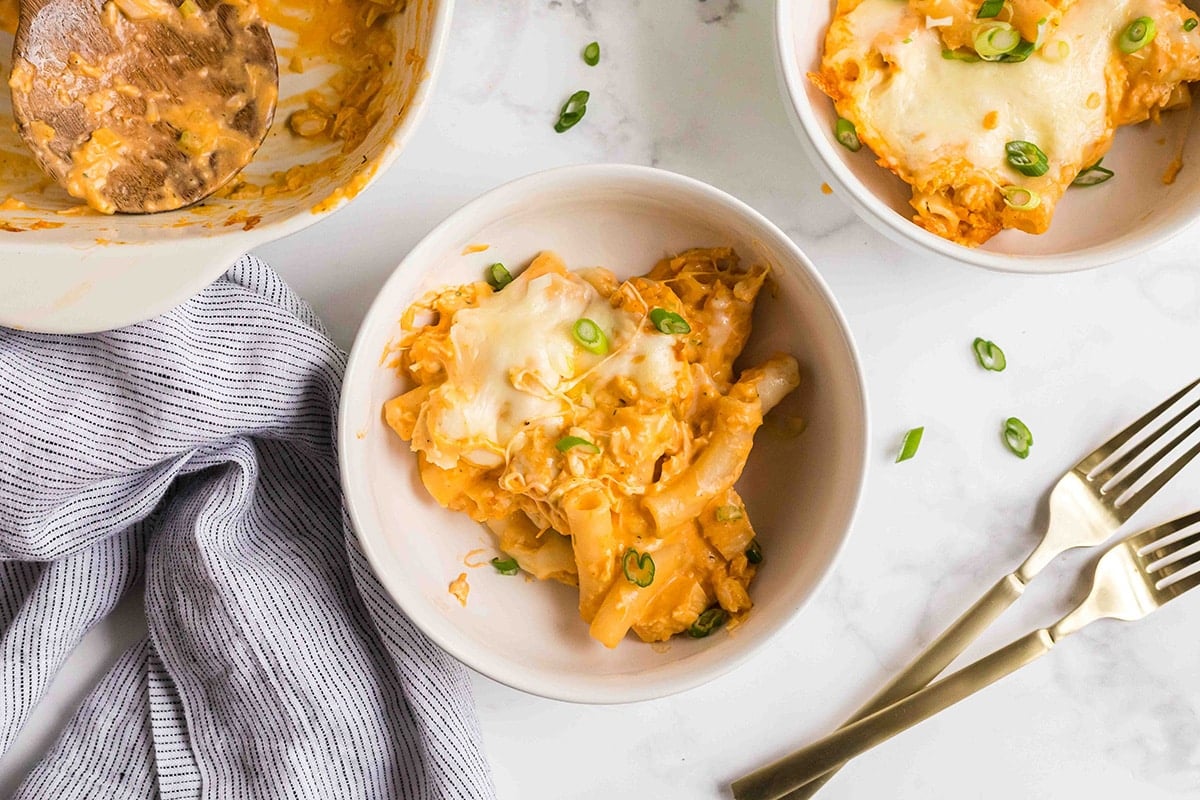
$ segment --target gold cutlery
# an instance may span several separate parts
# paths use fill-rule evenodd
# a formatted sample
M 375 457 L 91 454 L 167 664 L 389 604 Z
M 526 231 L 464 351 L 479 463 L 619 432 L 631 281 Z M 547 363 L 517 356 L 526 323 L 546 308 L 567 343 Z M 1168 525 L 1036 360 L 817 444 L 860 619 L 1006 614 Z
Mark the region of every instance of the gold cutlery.
M 1128 537 L 1109 548 L 1097 562 L 1087 599 L 1050 627 L 1038 629 L 955 673 L 845 728 L 734 784 L 734 795 L 741 800 L 768 800 L 783 797 L 792 787 L 804 784 L 980 690 L 1042 656 L 1065 637 L 1102 618 L 1135 622 L 1200 584 L 1200 571 L 1186 571 L 1200 563 L 1200 511 Z
M 1164 469 L 1143 485 L 1138 483 L 1169 456 L 1174 449 L 1200 428 L 1200 421 L 1193 423 L 1166 444 L 1158 446 L 1170 431 L 1200 406 L 1197 399 L 1130 448 L 1128 444 L 1167 415 L 1170 410 L 1200 384 L 1200 378 L 1187 385 L 1094 450 L 1062 476 L 1050 492 L 1048 527 L 1041 541 L 1017 569 L 1002 578 L 894 678 L 855 713 L 846 724 L 860 720 L 925 687 L 966 649 L 995 619 L 1021 596 L 1027 584 L 1058 556 L 1070 549 L 1096 546 L 1106 541 L 1122 524 L 1200 452 L 1199 443 L 1165 465 Z M 803 800 L 812 796 L 832 777 L 832 773 L 808 784 L 776 774 L 787 758 L 733 782 L 735 800 L 761 800 L 784 797 L 788 800 Z M 776 794 L 751 793 L 748 786 L 767 785 L 786 787 Z

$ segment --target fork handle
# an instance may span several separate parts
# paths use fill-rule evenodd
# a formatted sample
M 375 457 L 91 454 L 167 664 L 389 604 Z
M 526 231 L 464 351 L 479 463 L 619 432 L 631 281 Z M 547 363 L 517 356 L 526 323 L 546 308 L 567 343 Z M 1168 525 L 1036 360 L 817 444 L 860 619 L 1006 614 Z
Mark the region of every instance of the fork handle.
M 778 800 L 794 789 L 842 765 L 850 759 L 886 741 L 897 734 L 923 721 L 1049 652 L 1055 641 L 1047 630 L 1039 629 L 932 685 L 841 729 L 762 770 L 741 779 L 732 785 L 736 800 Z
M 935 640 L 923 652 L 859 709 L 845 724 L 853 723 L 910 695 L 926 686 L 964 651 L 984 630 L 1022 595 L 1026 584 L 1015 572 L 1002 578 Z M 732 784 L 736 800 L 763 800 L 767 797 L 779 797 L 786 796 L 786 800 L 804 800 L 812 796 L 832 777 L 837 769 L 805 786 L 805 781 L 788 781 L 792 793 L 773 795 L 742 793 L 739 787 L 756 785 L 754 781 L 762 781 L 782 768 L 783 760 L 762 768 Z

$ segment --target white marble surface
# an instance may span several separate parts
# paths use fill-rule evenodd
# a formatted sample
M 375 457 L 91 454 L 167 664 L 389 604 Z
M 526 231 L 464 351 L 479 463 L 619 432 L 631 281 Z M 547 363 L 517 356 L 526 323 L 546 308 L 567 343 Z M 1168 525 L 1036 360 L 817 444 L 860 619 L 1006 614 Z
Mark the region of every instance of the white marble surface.
M 728 797 L 727 781 L 831 728 L 1033 545 L 1044 521 L 1044 492 L 1056 476 L 1109 433 L 1198 372 L 1191 345 L 1200 329 L 1200 228 L 1133 262 L 1066 277 L 1026 277 L 992 274 L 903 251 L 859 222 L 839 199 L 820 192 L 821 179 L 800 152 L 777 93 L 773 70 L 771 4 L 766 0 L 507 0 L 459 0 L 445 69 L 425 124 L 395 167 L 347 210 L 262 252 L 327 320 L 340 344 L 348 346 L 373 294 L 407 249 L 452 209 L 499 182 L 554 165 L 602 160 L 653 164 L 704 179 L 744 199 L 781 225 L 815 261 L 842 304 L 864 357 L 875 433 L 868 490 L 849 545 L 829 583 L 769 650 L 725 678 L 681 696 L 625 707 L 584 707 L 531 698 L 477 676 L 475 686 L 486 744 L 503 800 L 627 797 L 680 798 Z M 1102 624 L 1065 644 L 1051 656 L 857 761 L 822 792 L 830 800 L 1093 797 L 1168 800 L 1200 796 L 1200 640 L 1194 634 L 1200 597 L 1185 599 L 1138 625 Z M 136 599 L 89 637 L 13 750 L 0 763 L 0 796 L 7 796 L 97 676 L 140 631 Z M 973 653 L 1002 643 L 1065 609 L 1085 554 L 1058 562 Z M 1200 469 L 1193 467 L 1133 522 L 1152 523 L 1195 507 Z M 1030 424 L 1037 441 L 1027 462 L 1013 458 L 998 442 L 999 422 L 1014 413 Z M 587 118 L 561 137 L 550 130 L 559 103 L 578 87 L 593 92 Z M 968 345 L 979 334 L 1003 344 L 1011 366 L 1001 375 L 976 368 Z M 915 461 L 891 464 L 904 430 L 925 424 L 925 441 Z M 585 68 L 577 54 L 593 38 L 605 48 L 601 67 Z

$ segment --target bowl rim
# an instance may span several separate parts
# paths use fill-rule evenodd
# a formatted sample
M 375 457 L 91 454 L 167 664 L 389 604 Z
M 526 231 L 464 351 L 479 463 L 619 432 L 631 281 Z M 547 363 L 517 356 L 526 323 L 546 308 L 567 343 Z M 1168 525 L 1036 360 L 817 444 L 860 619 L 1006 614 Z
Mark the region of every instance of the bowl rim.
M 829 286 L 810 260 L 790 237 L 759 212 L 735 197 L 702 181 L 660 168 L 620 163 L 600 163 L 562 166 L 540 171 L 503 183 L 459 207 L 434 228 L 406 254 L 381 287 L 363 319 L 347 361 L 337 415 L 337 445 L 343 500 L 353 533 L 383 589 L 402 612 L 434 644 L 466 666 L 508 687 L 548 699 L 587 704 L 619 704 L 663 698 L 700 686 L 734 670 L 779 637 L 823 589 L 842 557 L 862 503 L 869 469 L 870 421 L 865 371 L 849 325 Z M 577 188 L 584 182 L 611 182 L 637 179 L 643 186 L 681 189 L 742 216 L 757 228 L 760 236 L 773 239 L 797 263 L 782 268 L 803 271 L 831 315 L 840 334 L 856 392 L 860 442 L 852 454 L 855 477 L 845 509 L 845 521 L 826 566 L 802 601 L 787 611 L 778 624 L 747 647 L 735 649 L 728 658 L 689 672 L 659 675 L 630 684 L 601 679 L 590 681 L 573 676 L 547 681 L 545 673 L 522 675 L 520 669 L 496 664 L 458 647 L 443 631 L 455 627 L 442 616 L 415 603 L 414 614 L 401 600 L 409 597 L 401 575 L 389 575 L 383 568 L 383 538 L 364 524 L 375 503 L 366 490 L 370 476 L 359 475 L 351 449 L 358 437 L 351 432 L 352 404 L 359 404 L 371 384 L 370 375 L 379 368 L 378 354 L 366 352 L 380 316 L 395 317 L 395 307 L 383 304 L 393 285 L 407 280 L 426 250 L 466 219 L 508 196 L 525 194 L 534 189 L 567 184 Z
M 85 261 L 89 256 L 106 261 L 129 259 L 156 259 L 167 263 L 182 250 L 208 264 L 204 268 L 191 270 L 168 291 L 163 291 L 152 301 L 138 305 L 136 313 L 111 313 L 93 310 L 78 316 L 56 314 L 50 323 L 29 325 L 22 319 L 3 317 L 0 323 L 50 333 L 83 333 L 119 328 L 159 316 L 194 295 L 225 273 L 241 254 L 263 244 L 281 239 L 314 225 L 349 205 L 354 197 L 346 197 L 318 212 L 305 207 L 284 218 L 256 227 L 250 231 L 234 230 L 215 236 L 181 234 L 177 237 L 128 243 L 99 243 L 71 241 L 29 243 L 18 238 L 0 238 L 0 255 L 49 256 Z M 384 145 L 370 175 L 357 194 L 364 192 L 389 170 L 418 129 L 428 110 L 430 99 L 442 69 L 456 0 L 430 0 L 433 5 L 428 51 L 423 67 L 424 71 L 399 123 Z
M 805 87 L 805 70 L 799 63 L 792 40 L 792 16 L 797 0 L 776 0 L 775 27 L 777 77 L 795 128 L 809 158 L 863 221 L 898 243 L 932 252 L 958 262 L 998 272 L 1026 274 L 1058 274 L 1088 270 L 1131 258 L 1165 243 L 1191 227 L 1197 219 L 1184 217 L 1172 223 L 1159 226 L 1142 235 L 1126 236 L 1112 243 L 1091 246 L 1071 253 L 1047 255 L 1011 255 L 962 246 L 926 231 L 879 199 L 842 162 L 813 111 Z M 830 3 L 834 0 L 804 0 Z

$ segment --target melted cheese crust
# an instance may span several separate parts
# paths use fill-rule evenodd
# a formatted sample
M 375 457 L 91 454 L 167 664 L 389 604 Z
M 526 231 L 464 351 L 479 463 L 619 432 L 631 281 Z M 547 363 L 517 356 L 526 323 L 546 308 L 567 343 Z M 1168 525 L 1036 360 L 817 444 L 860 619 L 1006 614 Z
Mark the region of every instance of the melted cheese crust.
M 423 482 L 437 501 L 489 525 L 502 549 L 533 575 L 579 586 L 581 612 L 595 638 L 613 648 L 631 629 L 646 641 L 663 640 L 690 627 L 714 605 L 736 619 L 751 607 L 748 588 L 756 569 L 746 556 L 755 534 L 734 487 L 764 414 L 799 383 L 796 360 L 780 355 L 735 377 L 732 365 L 749 336 L 751 311 L 768 272 L 764 267 L 741 268 L 732 250 L 692 250 L 658 264 L 648 275 L 622 282 L 600 268 L 571 273 L 555 255 L 543 252 L 511 283 L 498 292 L 483 282 L 434 291 L 406 310 L 394 366 L 418 385 L 384 405 L 385 420 L 416 452 Z M 572 328 L 579 319 L 591 319 L 607 336 L 608 352 L 592 353 L 573 338 Z M 652 309 L 667 309 L 688 320 L 689 332 L 663 334 L 649 320 Z M 635 565 L 647 556 L 654 564 L 653 580 L 643 586 L 625 573 L 631 557 Z M 586 446 L 563 446 L 567 436 L 587 442 Z
M 834 101 L 840 115 L 854 122 L 861 140 L 877 154 L 879 162 L 913 187 L 914 222 L 937 234 L 968 246 L 979 245 L 1006 227 L 1039 234 L 1048 228 L 1056 204 L 1079 173 L 1107 153 L 1116 127 L 1142 121 L 1164 109 L 1187 104 L 1186 81 L 1200 79 L 1200 31 L 1184 31 L 1184 22 L 1196 16 L 1177 0 L 1009 0 L 1001 17 L 1023 33 L 1037 38 L 1040 49 L 1019 64 L 947 59 L 947 50 L 969 55 L 963 48 L 978 27 L 979 0 L 841 0 L 828 32 L 820 73 L 810 76 Z M 1007 164 L 1004 145 L 1011 141 L 1034 142 L 1048 155 L 1049 171 L 1041 177 L 1026 177 Z M 1155 19 L 1158 33 L 1154 41 L 1133 54 L 1124 54 L 1115 44 L 1125 25 L 1141 15 Z M 1003 202 L 1002 187 L 1017 186 L 1036 192 L 1042 202 L 1033 209 L 1016 209 Z

